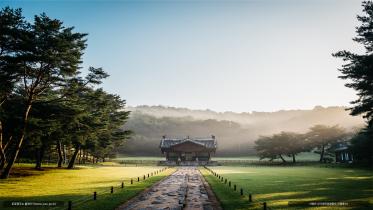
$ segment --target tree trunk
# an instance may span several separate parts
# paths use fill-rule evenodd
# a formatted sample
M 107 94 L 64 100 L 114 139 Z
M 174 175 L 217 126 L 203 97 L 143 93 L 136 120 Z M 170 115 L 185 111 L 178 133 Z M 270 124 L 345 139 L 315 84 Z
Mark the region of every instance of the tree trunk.
M 85 164 L 85 152 L 83 148 L 82 153 L 83 153 L 82 160 L 82 164 Z
M 320 158 L 319 162 L 323 162 L 324 157 L 325 145 L 322 145 L 321 153 L 320 154 Z
M 26 131 L 26 129 L 29 113 L 31 109 L 31 107 L 32 97 L 30 97 L 26 104 L 27 104 L 25 110 L 23 118 L 21 133 L 21 135 L 16 143 L 16 147 L 12 155 L 11 153 L 10 158 L 5 168 L 0 177 L 1 179 L 5 179 L 9 177 L 10 172 L 17 158 L 21 147 L 23 143 Z
M 42 161 L 43 157 L 42 157 L 44 154 L 44 149 L 40 148 L 41 149 L 37 149 L 36 154 L 36 158 L 35 169 L 37 170 L 41 170 Z
M 74 167 L 75 161 L 79 152 L 80 148 L 80 145 L 77 145 L 73 154 L 70 160 L 67 168 L 70 169 L 72 169 Z
M 41 147 L 38 150 L 37 148 L 36 161 L 35 169 L 40 170 L 42 169 L 42 163 L 44 156 L 46 148 L 47 148 L 46 141 L 48 141 L 49 136 L 44 136 L 46 137 L 42 137 Z
M 82 157 L 82 152 L 83 151 L 79 150 L 78 157 L 78 163 L 80 166 Z
M 66 164 L 67 160 L 66 147 L 66 145 L 62 145 L 62 149 L 63 159 L 63 164 Z
M 0 173 L 1 171 L 4 167 L 6 163 L 6 159 L 5 152 L 3 146 L 3 134 L 2 123 L 0 120 Z
M 281 156 L 283 155 L 279 155 L 279 156 L 284 163 L 287 161 Z
M 293 163 L 296 163 L 295 154 L 292 154 Z
M 8 141 L 7 142 L 2 148 L 3 150 L 2 149 L 3 154 L 3 158 L 0 158 L 0 173 L 1 171 L 4 167 L 5 167 L 7 159 L 6 158 L 6 152 L 9 145 L 10 147 L 11 141 L 12 143 L 13 138 L 14 137 L 10 136 Z
M 58 160 L 57 164 L 58 166 L 56 167 L 60 168 L 62 167 L 63 159 L 64 159 L 63 156 L 62 151 L 62 147 L 61 143 L 62 144 L 60 140 L 57 140 L 57 146 Z

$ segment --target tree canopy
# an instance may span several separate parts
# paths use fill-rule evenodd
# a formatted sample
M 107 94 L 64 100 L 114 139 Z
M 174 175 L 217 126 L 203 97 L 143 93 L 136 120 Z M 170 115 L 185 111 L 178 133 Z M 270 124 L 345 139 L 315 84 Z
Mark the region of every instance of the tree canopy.
M 345 86 L 356 90 L 358 98 L 354 101 L 350 102 L 354 105 L 350 108 L 351 112 L 351 115 L 361 115 L 367 120 L 367 127 L 358 135 L 352 140 L 353 146 L 353 151 L 357 161 L 367 161 L 371 164 L 373 164 L 373 88 L 373 1 L 365 1 L 362 3 L 364 15 L 358 15 L 357 18 L 361 25 L 356 28 L 357 36 L 352 40 L 362 45 L 365 49 L 365 53 L 359 54 L 344 50 L 338 52 L 334 54 L 335 57 L 342 58 L 345 63 L 340 70 L 342 74 L 340 78 L 348 81 Z
M 62 166 L 63 159 L 66 159 L 67 148 L 74 152 L 69 158 L 68 169 L 73 167 L 78 154 L 95 158 L 105 158 L 118 145 L 122 144 L 130 133 L 122 128 L 128 117 L 129 112 L 125 111 L 125 101 L 118 96 L 108 93 L 97 87 L 108 75 L 102 68 L 89 67 L 86 77 L 79 71 L 83 53 L 86 47 L 86 34 L 75 32 L 73 27 L 66 27 L 62 21 L 50 18 L 45 14 L 36 15 L 31 23 L 22 16 L 22 10 L 6 7 L 0 11 L 0 134 L 0 164 L 1 178 L 7 178 L 13 165 L 21 152 L 24 156 L 29 156 L 34 153 L 36 157 L 36 168 L 40 170 L 43 157 L 46 152 L 53 153 L 57 150 L 58 158 L 58 166 Z

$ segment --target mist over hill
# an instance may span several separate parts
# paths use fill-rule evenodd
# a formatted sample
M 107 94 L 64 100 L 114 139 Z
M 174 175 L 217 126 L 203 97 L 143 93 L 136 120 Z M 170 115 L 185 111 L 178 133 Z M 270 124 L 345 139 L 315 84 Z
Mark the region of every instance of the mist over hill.
M 134 134 L 125 146 L 118 149 L 119 153 L 130 155 L 160 155 L 159 144 L 162 135 L 167 135 L 171 137 L 183 137 L 187 136 L 196 137 L 205 137 L 214 134 L 218 140 L 218 146 L 217 155 L 245 155 L 254 154 L 253 145 L 258 136 L 263 135 L 268 135 L 282 131 L 305 132 L 312 126 L 317 124 L 332 125 L 339 125 L 349 130 L 355 129 L 363 126 L 364 122 L 362 118 L 350 116 L 345 107 L 325 107 L 318 106 L 311 110 L 282 110 L 274 112 L 247 112 L 243 113 L 227 112 L 217 112 L 209 110 L 193 110 L 185 108 L 180 108 L 160 106 L 139 106 L 128 108 L 131 112 L 130 118 L 126 125 L 126 129 L 134 130 Z

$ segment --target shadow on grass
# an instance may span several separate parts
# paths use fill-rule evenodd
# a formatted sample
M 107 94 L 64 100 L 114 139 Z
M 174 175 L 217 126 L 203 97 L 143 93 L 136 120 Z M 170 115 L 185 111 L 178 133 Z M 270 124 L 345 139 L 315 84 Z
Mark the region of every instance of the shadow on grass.
M 68 194 L 63 193 L 59 194 L 44 196 L 25 196 L 20 199 L 19 197 L 7 197 L 5 196 L 0 199 L 0 209 L 9 210 L 20 210 L 24 209 L 30 210 L 49 209 L 58 210 L 67 209 L 68 201 L 72 201 L 72 205 L 74 210 L 81 210 L 85 209 L 96 210 L 110 210 L 114 209 L 131 198 L 135 196 L 142 191 L 147 188 L 151 186 L 165 177 L 170 173 L 171 173 L 172 169 L 171 169 L 158 175 L 153 176 L 139 182 L 134 182 L 132 185 L 128 183 L 122 189 L 120 181 L 114 188 L 114 193 L 110 193 L 111 186 L 100 187 L 93 189 L 86 193 Z M 53 208 L 43 207 L 27 207 L 23 208 L 17 207 L 13 208 L 9 207 L 5 208 L 3 203 L 7 201 L 33 201 L 37 202 L 60 201 L 64 202 L 64 206 L 57 207 Z M 93 200 L 93 191 L 97 192 L 97 200 Z M 107 183 L 105 180 L 103 184 Z
M 372 202 L 372 195 L 371 190 L 373 186 L 373 179 L 370 171 L 354 171 L 355 176 L 344 176 L 347 174 L 338 174 L 344 170 L 339 170 L 322 174 L 321 168 L 314 168 L 314 174 L 303 173 L 286 175 L 286 173 L 270 173 L 266 172 L 254 174 L 250 173 L 246 174 L 242 173 L 222 173 L 220 175 L 232 182 L 232 187 L 230 188 L 206 170 L 202 169 L 204 175 L 219 199 L 224 209 L 263 209 L 262 202 L 267 202 L 268 206 L 274 209 L 316 209 L 309 207 L 288 207 L 288 201 L 361 201 Z M 339 207 L 334 209 L 371 209 L 373 204 L 369 206 L 348 207 Z M 335 173 L 338 179 L 328 180 L 325 174 L 330 175 Z M 254 203 L 250 203 L 248 197 L 251 192 Z M 238 195 L 241 187 L 244 191 L 244 196 Z M 235 183 L 237 186 L 237 191 L 232 190 Z M 327 170 L 335 170 L 333 169 L 324 169 Z M 326 207 L 325 209 L 333 209 Z M 263 170 L 261 169 L 253 169 L 256 170 Z M 243 168 L 236 168 L 239 170 Z

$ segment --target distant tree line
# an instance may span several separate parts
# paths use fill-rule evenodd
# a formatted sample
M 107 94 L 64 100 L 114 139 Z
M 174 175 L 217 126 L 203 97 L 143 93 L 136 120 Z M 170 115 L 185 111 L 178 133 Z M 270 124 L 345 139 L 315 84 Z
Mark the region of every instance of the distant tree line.
M 296 155 L 302 152 L 314 152 L 320 155 L 319 162 L 330 162 L 334 155 L 334 150 L 338 142 L 345 142 L 349 134 L 342 128 L 338 126 L 315 125 L 309 129 L 309 132 L 305 133 L 283 132 L 269 136 L 263 136 L 255 141 L 255 147 L 258 156 L 262 159 L 268 158 L 271 161 L 276 159 L 280 159 L 284 162 L 287 162 L 285 157 L 291 157 L 294 164 L 296 161 Z
M 36 15 L 33 22 L 26 21 L 22 14 L 21 9 L 13 9 L 6 7 L 0 11 L 0 166 L 1 178 L 7 178 L 14 164 L 21 157 L 35 160 L 35 168 L 41 169 L 42 160 L 47 156 L 55 155 L 58 160 L 58 167 L 62 167 L 63 163 L 68 160 L 67 168 L 73 168 L 78 155 L 82 161 L 90 158 L 91 162 L 106 157 L 128 137 L 130 131 L 125 131 L 122 127 L 128 117 L 129 112 L 125 111 L 125 101 L 118 96 L 106 92 L 97 86 L 109 75 L 100 68 L 89 67 L 89 73 L 85 76 L 79 71 L 83 52 L 86 47 L 86 34 L 74 32 L 74 27 L 65 27 L 60 20 L 52 19 L 44 14 Z

